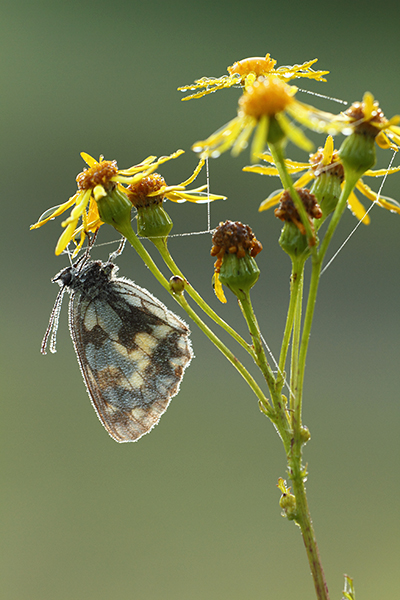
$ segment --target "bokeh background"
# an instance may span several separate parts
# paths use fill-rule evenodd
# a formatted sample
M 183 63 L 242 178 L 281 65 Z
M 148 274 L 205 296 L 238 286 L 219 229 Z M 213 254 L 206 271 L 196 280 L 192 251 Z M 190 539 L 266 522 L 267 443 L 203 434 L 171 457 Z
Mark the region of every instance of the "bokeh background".
M 42 356 L 38 350 L 58 288 L 49 281 L 69 260 L 53 256 L 61 220 L 29 233 L 29 227 L 46 208 L 64 202 L 75 190 L 75 176 L 84 167 L 79 151 L 118 160 L 120 169 L 135 164 L 150 154 L 163 155 L 183 147 L 187 154 L 160 169 L 169 184 L 187 179 L 197 161 L 189 147 L 235 116 L 239 90 L 227 90 L 183 104 L 176 88 L 204 75 L 221 76 L 236 59 L 269 53 L 283 66 L 319 57 L 318 67 L 332 71 L 326 84 L 300 81 L 301 87 L 348 101 L 359 100 L 366 89 L 374 93 L 388 117 L 400 112 L 398 3 L 292 2 L 186 0 L 30 2 L 2 0 L 0 26 L 2 210 L 1 355 L 2 378 L 1 559 L 1 598 L 9 600 L 209 599 L 314 598 L 314 593 L 299 530 L 280 516 L 277 478 L 286 474 L 281 442 L 239 376 L 194 328 L 192 336 L 196 357 L 187 371 L 180 392 L 154 431 L 136 444 L 116 444 L 98 422 L 82 382 L 67 328 L 67 301 L 62 310 L 56 355 Z M 399 319 L 400 217 L 374 207 L 371 226 L 361 226 L 323 277 L 309 352 L 304 417 L 313 437 L 304 451 L 310 474 L 307 486 L 311 510 L 332 599 L 341 597 L 344 572 L 354 577 L 359 599 L 394 598 L 399 596 Z M 263 273 L 253 295 L 263 332 L 273 352 L 277 355 L 287 307 L 289 261 L 276 244 L 281 224 L 269 213 L 257 213 L 258 204 L 278 185 L 275 180 L 240 172 L 250 159 L 246 153 L 234 160 L 228 154 L 210 162 L 211 191 L 228 195 L 228 200 L 211 206 L 211 226 L 227 218 L 250 223 L 265 248 L 258 261 Z M 169 248 L 187 276 L 213 306 L 245 335 L 244 326 L 234 297 L 222 307 L 211 290 L 212 264 L 209 235 L 172 238 Z M 129 247 L 118 261 L 121 273 L 145 287 L 181 314 Z M 207 228 L 206 206 L 168 204 L 177 234 Z M 347 210 L 332 247 L 338 248 L 357 222 Z M 302 94 L 298 98 L 337 113 L 342 106 Z M 384 194 L 399 198 L 399 174 L 386 183 Z M 104 259 L 117 244 L 97 247 L 92 256 Z M 98 243 L 115 240 L 115 234 L 103 227 Z M 380 166 L 388 165 L 390 152 L 380 158 Z M 291 157 L 306 158 L 289 146 Z

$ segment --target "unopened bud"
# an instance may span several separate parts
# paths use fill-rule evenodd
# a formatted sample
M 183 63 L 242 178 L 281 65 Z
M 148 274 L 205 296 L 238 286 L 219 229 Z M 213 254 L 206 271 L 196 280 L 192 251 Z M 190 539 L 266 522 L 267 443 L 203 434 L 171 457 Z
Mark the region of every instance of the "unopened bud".
M 213 245 L 210 255 L 218 257 L 215 266 L 215 271 L 218 281 L 229 288 L 238 298 L 248 294 L 251 288 L 258 280 L 260 272 L 254 258 L 262 249 L 261 243 L 257 241 L 250 227 L 239 222 L 226 221 L 225 223 L 220 223 L 216 229 L 212 239 Z

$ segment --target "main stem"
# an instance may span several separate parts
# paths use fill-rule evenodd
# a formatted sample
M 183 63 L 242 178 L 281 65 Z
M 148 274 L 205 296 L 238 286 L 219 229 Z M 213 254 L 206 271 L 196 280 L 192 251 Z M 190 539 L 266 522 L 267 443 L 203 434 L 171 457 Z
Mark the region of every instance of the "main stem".
M 296 520 L 300 527 L 311 571 L 318 600 L 329 600 L 329 594 L 321 561 L 318 547 L 310 514 L 307 500 L 303 477 L 301 473 L 292 476 L 293 491 L 296 499 L 296 509 L 298 516 Z

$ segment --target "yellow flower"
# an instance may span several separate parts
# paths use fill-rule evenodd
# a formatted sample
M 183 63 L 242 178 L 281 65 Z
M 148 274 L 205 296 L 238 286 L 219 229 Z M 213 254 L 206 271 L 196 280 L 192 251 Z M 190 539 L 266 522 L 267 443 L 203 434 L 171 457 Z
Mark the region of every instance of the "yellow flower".
M 286 82 L 292 79 L 303 77 L 320 81 L 327 81 L 322 77 L 330 72 L 328 71 L 315 71 L 310 67 L 316 63 L 318 59 L 314 59 L 306 62 L 300 65 L 286 66 L 275 68 L 277 61 L 270 58 L 269 52 L 265 57 L 253 57 L 240 60 L 227 68 L 229 74 L 218 78 L 212 78 L 204 77 L 198 80 L 193 84 L 179 87 L 177 91 L 185 91 L 205 88 L 198 92 L 181 99 L 185 101 L 194 98 L 198 98 L 224 88 L 228 88 L 234 86 L 246 87 L 252 84 L 258 77 L 263 76 L 275 75 Z
M 313 143 L 289 119 L 294 119 L 302 125 L 319 132 L 335 133 L 342 130 L 344 125 L 337 122 L 337 118 L 334 114 L 324 112 L 298 101 L 294 97 L 297 91 L 296 87 L 287 85 L 274 75 L 266 78 L 258 78 L 253 84 L 248 86 L 239 100 L 238 116 L 232 120 L 204 141 L 196 142 L 192 149 L 196 152 L 201 152 L 203 157 L 208 156 L 217 157 L 222 153 L 232 148 L 232 155 L 236 156 L 247 147 L 249 139 L 254 129 L 255 134 L 251 150 L 252 160 L 258 154 L 262 152 L 267 142 L 275 142 L 284 137 L 289 138 L 294 144 L 307 151 L 312 151 Z
M 289 173 L 294 174 L 306 171 L 295 183 L 296 187 L 304 187 L 311 181 L 323 173 L 328 172 L 339 177 L 343 182 L 344 174 L 343 168 L 337 150 L 334 150 L 333 139 L 328 135 L 324 148 L 319 148 L 317 152 L 311 155 L 308 163 L 297 162 L 286 159 L 285 163 Z M 400 214 L 400 204 L 391 198 L 379 196 L 364 183 L 362 179 L 359 179 L 356 185 L 356 189 L 373 202 L 386 209 Z M 348 202 L 349 208 L 357 218 L 365 224 L 370 224 L 370 219 L 365 209 L 353 191 L 349 197 Z M 268 166 L 255 165 L 244 167 L 243 171 L 275 176 L 279 175 L 277 168 L 274 166 Z M 282 195 L 282 190 L 279 190 L 261 203 L 258 211 L 264 211 L 278 204 Z M 400 167 L 390 168 L 392 169 L 368 170 L 363 174 L 366 176 L 379 177 L 389 174 L 395 173 L 400 171 Z M 260 157 L 267 162 L 274 164 L 272 156 L 268 154 L 261 154 Z
M 205 163 L 204 159 L 201 159 L 193 173 L 188 179 L 177 185 L 168 186 L 162 176 L 157 173 L 153 173 L 144 177 L 139 181 L 132 183 L 125 191 L 128 197 L 136 208 L 140 208 L 145 207 L 151 204 L 161 204 L 165 198 L 177 203 L 181 203 L 187 201 L 195 203 L 205 203 L 220 199 L 226 200 L 225 196 L 206 193 L 207 184 L 188 191 L 186 191 L 186 187 L 195 180 Z
M 102 155 L 98 161 L 83 151 L 81 155 L 89 168 L 81 172 L 76 178 L 78 190 L 68 201 L 54 208 L 47 210 L 30 229 L 36 229 L 73 207 L 70 216 L 61 224 L 65 229 L 58 241 L 55 252 L 57 256 L 61 254 L 72 240 L 79 234 L 81 239 L 74 252 L 73 257 L 77 254 L 83 245 L 86 235 L 90 232 L 96 232 L 102 224 L 98 213 L 96 201 L 105 196 L 113 189 L 117 187 L 124 193 L 127 189 L 121 184 L 135 184 L 155 170 L 161 164 L 182 154 L 184 150 L 179 150 L 169 156 L 165 156 L 158 159 L 154 156 L 150 156 L 137 165 L 125 170 L 119 170 L 116 161 L 106 161 Z M 79 218 L 83 223 L 78 227 Z
M 379 107 L 379 103 L 373 99 L 375 98 L 370 92 L 365 92 L 362 102 L 356 102 L 352 104 L 350 108 L 337 118 L 346 126 L 343 130 L 343 133 L 358 133 L 375 138 L 377 145 L 384 149 L 388 149 L 399 150 L 400 142 L 400 127 L 397 126 L 400 121 L 400 115 L 395 115 L 389 121 L 384 115 L 382 111 Z

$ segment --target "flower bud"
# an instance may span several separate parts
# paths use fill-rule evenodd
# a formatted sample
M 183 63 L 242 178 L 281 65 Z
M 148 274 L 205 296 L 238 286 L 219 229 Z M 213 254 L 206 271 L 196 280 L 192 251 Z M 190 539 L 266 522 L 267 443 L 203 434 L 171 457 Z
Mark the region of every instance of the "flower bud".
M 307 426 L 301 426 L 300 431 L 300 436 L 301 444 L 304 445 L 311 439 L 311 435 L 309 429 L 308 430 Z
M 215 291 L 220 300 L 224 301 L 218 291 L 217 283 L 219 282 L 226 286 L 239 298 L 248 294 L 251 288 L 257 282 L 260 272 L 254 258 L 262 249 L 262 245 L 256 239 L 250 227 L 239 222 L 226 221 L 224 224 L 222 221 L 216 229 L 212 239 L 213 245 L 210 255 L 218 257 L 215 266 L 215 272 L 216 284 Z
M 171 293 L 172 292 L 175 294 L 182 294 L 185 288 L 185 281 L 179 276 L 172 276 L 169 281 Z
M 173 222 L 163 207 L 163 203 L 164 193 L 156 194 L 157 191 L 166 186 L 165 180 L 158 173 L 154 173 L 146 177 L 142 178 L 140 182 L 130 185 L 127 190 L 127 194 L 129 199 L 137 211 L 137 232 L 140 236 L 149 238 L 156 237 L 164 238 L 168 236 L 173 226 Z
M 344 112 L 344 116 L 348 122 L 352 133 L 344 141 L 339 151 L 339 155 L 346 171 L 346 177 L 360 178 L 367 170 L 372 168 L 376 161 L 375 143 L 377 137 L 381 135 L 382 130 L 389 124 L 382 111 L 379 107 L 379 103 L 373 99 L 372 94 L 366 93 L 362 102 L 354 102 L 349 109 Z
M 286 517 L 290 520 L 296 520 L 297 516 L 296 499 L 294 495 L 290 491 L 290 487 L 287 487 L 286 481 L 279 477 L 277 486 L 282 493 L 282 495 L 279 501 L 280 506 L 283 510 L 282 511 L 282 516 Z
M 316 198 L 320 206 L 322 213 L 322 217 L 314 223 L 317 231 L 324 221 L 335 209 L 341 194 L 341 185 L 344 180 L 344 168 L 339 158 L 338 151 L 334 149 L 332 136 L 328 136 L 326 140 L 324 148 L 319 148 L 317 152 L 310 156 L 309 162 L 311 166 L 312 173 L 315 179 L 310 191 Z
M 291 258 L 294 259 L 309 251 L 309 242 L 306 235 L 306 231 L 299 214 L 292 199 L 288 190 L 285 190 L 282 195 L 279 207 L 275 209 L 275 215 L 285 223 L 280 236 L 279 242 L 283 250 L 288 253 Z M 306 188 L 298 188 L 296 190 L 305 208 L 312 231 L 314 231 L 314 223 L 313 219 L 319 219 L 322 215 L 321 209 L 314 195 Z M 314 245 L 317 239 L 314 238 Z

